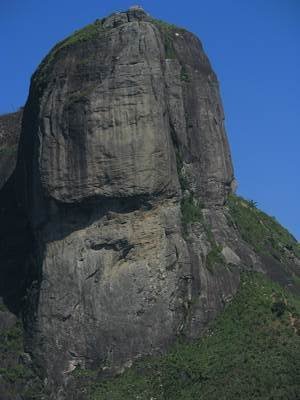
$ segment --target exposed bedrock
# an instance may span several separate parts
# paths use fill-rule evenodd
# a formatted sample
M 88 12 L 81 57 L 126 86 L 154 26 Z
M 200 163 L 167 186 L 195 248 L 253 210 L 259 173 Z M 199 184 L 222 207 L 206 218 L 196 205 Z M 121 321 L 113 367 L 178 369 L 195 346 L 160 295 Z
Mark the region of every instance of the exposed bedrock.
M 89 40 L 63 43 L 46 58 L 32 80 L 29 102 L 26 107 L 23 140 L 30 143 L 25 153 L 32 155 L 32 161 L 27 161 L 28 176 L 30 191 L 36 194 L 37 186 L 41 185 L 41 195 L 65 203 L 79 202 L 87 199 L 136 196 L 173 197 L 180 193 L 176 171 L 176 149 L 184 163 L 193 185 L 193 190 L 207 202 L 221 205 L 233 177 L 232 168 L 228 146 L 223 124 L 223 112 L 219 96 L 217 80 L 197 38 L 190 33 L 183 30 L 161 26 L 148 18 L 140 20 L 140 15 L 125 22 L 121 13 L 119 24 L 115 22 L 116 15 L 96 25 L 98 34 L 93 34 Z M 114 21 L 116 28 L 111 26 L 110 20 Z
M 13 113 L 2 115 L 0 117 L 0 191 L 12 174 L 15 168 L 17 156 L 18 143 L 21 129 L 21 125 L 23 110 L 21 109 L 18 111 Z
M 234 185 L 232 164 L 224 126 L 224 118 L 217 79 L 198 39 L 185 30 L 154 20 L 140 9 L 112 15 L 85 28 L 57 45 L 41 64 L 32 79 L 29 97 L 25 107 L 17 168 L 18 203 L 22 204 L 29 218 L 35 242 L 31 257 L 35 277 L 28 286 L 28 308 L 25 314 L 28 348 L 36 365 L 41 367 L 55 398 L 64 398 L 64 388 L 76 367 L 95 367 L 113 371 L 120 370 L 142 355 L 164 351 L 179 336 L 196 338 L 237 291 L 240 268 L 263 270 L 261 259 L 240 237 L 234 226 L 229 226 L 225 202 Z

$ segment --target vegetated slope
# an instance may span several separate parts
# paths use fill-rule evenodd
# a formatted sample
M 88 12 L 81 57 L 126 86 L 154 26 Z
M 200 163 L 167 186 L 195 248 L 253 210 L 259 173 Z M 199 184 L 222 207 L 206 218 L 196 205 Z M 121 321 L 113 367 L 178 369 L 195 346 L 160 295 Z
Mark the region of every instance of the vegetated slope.
M 224 311 L 209 328 L 201 339 L 191 343 L 178 343 L 166 356 L 145 359 L 138 362 L 121 376 L 106 380 L 96 379 L 95 374 L 79 370 L 75 372 L 83 385 L 81 390 L 86 393 L 86 398 L 96 400 L 159 399 L 186 400 L 202 399 L 209 400 L 246 400 L 261 399 L 268 400 L 283 399 L 297 400 L 300 394 L 300 300 L 267 278 L 262 273 L 243 273 L 240 288 L 236 296 L 226 307 Z
M 23 400 L 32 400 L 41 398 L 43 391 L 43 384 L 34 370 L 31 358 L 24 350 L 24 336 L 22 321 L 15 316 L 2 304 L 0 304 L 0 400 L 12 400 L 20 398 Z
M 135 362 L 133 366 L 122 375 L 113 379 L 105 379 L 95 371 L 77 369 L 74 373 L 77 381 L 77 390 L 90 400 L 127 399 L 164 399 L 180 400 L 191 399 L 220 400 L 236 399 L 293 400 L 300 398 L 300 311 L 299 280 L 296 268 L 294 276 L 289 275 L 289 269 L 299 257 L 299 244 L 292 235 L 273 218 L 259 210 L 254 202 L 232 194 L 227 201 L 227 217 L 231 226 L 239 231 L 243 239 L 247 242 L 271 264 L 269 273 L 281 286 L 263 274 L 255 272 L 243 272 L 239 289 L 233 300 L 227 304 L 223 313 L 210 325 L 201 339 L 190 342 L 181 339 L 165 356 L 148 358 Z M 201 209 L 189 200 L 182 205 L 185 223 L 196 223 L 203 220 Z
M 245 241 L 250 244 L 257 254 L 259 254 L 264 264 L 265 269 L 270 278 L 274 280 L 291 291 L 300 295 L 300 281 L 299 277 L 300 265 L 300 243 L 283 227 L 276 221 L 275 217 L 271 217 L 258 209 L 255 202 L 246 200 L 241 197 L 231 194 L 228 198 L 228 209 L 229 213 L 227 214 L 228 224 L 239 231 L 241 238 Z
M 246 200 L 241 197 L 234 195 L 230 195 L 228 199 L 228 205 L 233 224 L 235 224 L 239 230 L 243 239 L 251 244 L 258 253 L 269 253 L 279 260 L 288 262 L 296 257 L 300 257 L 300 248 L 299 244 L 293 236 L 283 227 L 276 221 L 275 217 L 271 217 L 258 209 L 255 202 Z

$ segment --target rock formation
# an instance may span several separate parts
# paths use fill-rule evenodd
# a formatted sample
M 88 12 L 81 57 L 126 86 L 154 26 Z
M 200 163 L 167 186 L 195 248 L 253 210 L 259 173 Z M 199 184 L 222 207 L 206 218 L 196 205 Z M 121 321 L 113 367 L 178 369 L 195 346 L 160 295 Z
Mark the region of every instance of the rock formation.
M 23 218 L 31 224 L 19 232 L 31 240 L 19 254 L 25 255 L 27 266 L 22 269 L 23 285 L 19 292 L 26 293 L 25 322 L 27 350 L 32 356 L 35 366 L 40 368 L 54 399 L 64 399 L 75 367 L 94 367 L 113 373 L 121 370 L 143 355 L 163 352 L 177 337 L 196 338 L 237 291 L 241 269 L 254 270 L 276 275 L 283 285 L 295 286 L 292 278 L 299 268 L 299 260 L 291 253 L 288 266 L 270 256 L 262 256 L 242 238 L 236 225 L 230 220 L 227 199 L 234 185 L 233 169 L 224 126 L 224 117 L 217 79 L 198 39 L 186 30 L 153 19 L 141 9 L 134 8 L 96 22 L 58 44 L 44 60 L 32 78 L 29 97 L 24 110 L 19 153 L 16 172 L 7 185 L 17 186 L 16 204 L 21 206 Z M 10 173 L 5 172 L 3 183 Z
M 21 129 L 21 124 L 23 111 L 22 109 L 17 112 L 5 115 L 0 116 L 0 182 L 0 190 L 4 185 L 7 181 L 13 172 L 15 168 L 17 153 L 18 142 Z

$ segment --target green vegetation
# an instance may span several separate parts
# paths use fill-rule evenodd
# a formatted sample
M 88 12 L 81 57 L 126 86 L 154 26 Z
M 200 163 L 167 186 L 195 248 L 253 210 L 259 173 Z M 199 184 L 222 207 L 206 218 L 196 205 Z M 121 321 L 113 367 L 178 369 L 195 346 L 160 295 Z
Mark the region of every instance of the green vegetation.
M 185 82 L 189 82 L 190 81 L 189 76 L 185 67 L 186 66 L 182 66 L 181 69 L 180 77 L 181 81 Z
M 191 194 L 190 193 L 188 197 L 184 197 L 181 202 L 182 222 L 185 227 L 188 223 L 193 223 L 198 222 L 202 220 L 202 211 L 201 213 L 202 206 L 197 199 L 195 199 L 193 195 Z
M 23 330 L 22 323 L 18 320 L 9 327 L 10 328 L 0 330 L 0 380 L 5 381 L 5 391 L 0 393 L 8 398 L 14 398 L 18 395 L 25 400 L 34 400 L 43 399 L 44 392 L 42 383 L 31 368 L 24 364 L 23 364 L 21 360 L 24 354 L 23 337 Z M 9 311 L 7 309 L 2 303 L 0 306 L 0 312 L 5 313 Z
M 182 158 L 178 149 L 176 149 L 176 161 L 177 171 L 178 177 L 182 192 L 183 192 L 188 189 L 189 185 L 188 186 L 188 181 L 186 177 L 183 173 L 182 171 L 183 169 L 183 162 Z
M 26 382 L 26 380 L 30 378 L 30 370 L 23 365 L 18 363 L 18 361 L 23 352 L 23 334 L 21 322 L 17 321 L 9 328 L 0 330 L 0 376 L 3 380 L 9 384 L 16 384 L 18 385 Z M 1 307 L 1 311 L 5 313 L 7 311 L 6 307 L 2 303 Z
M 33 78 L 38 84 L 42 84 L 47 75 L 52 64 L 54 60 L 61 51 L 74 45 L 91 40 L 96 37 L 104 33 L 107 30 L 103 28 L 102 20 L 97 20 L 93 23 L 88 25 L 82 29 L 74 32 L 74 33 L 62 41 L 57 44 L 43 60 Z
M 13 146 L 4 147 L 0 148 L 0 157 L 3 156 L 8 156 L 16 154 L 17 150 L 17 145 L 11 145 Z
M 230 216 L 228 220 L 229 224 L 234 225 L 239 231 L 243 239 L 249 243 L 257 252 L 262 253 L 269 254 L 283 262 L 287 261 L 287 255 L 290 251 L 300 258 L 300 249 L 299 244 L 292 235 L 274 219 L 256 208 L 256 203 L 252 201 L 248 201 L 235 195 L 230 195 L 228 201 L 228 207 Z
M 181 28 L 177 26 L 174 24 L 169 23 L 165 21 L 157 19 L 152 19 L 151 22 L 161 28 L 161 29 L 168 30 L 180 33 L 182 33 L 186 31 L 184 28 Z
M 211 244 L 212 245 L 211 249 L 207 255 L 206 260 L 206 265 L 209 271 L 214 272 L 214 266 L 220 264 L 224 265 L 225 264 L 225 260 L 221 252 L 222 251 L 222 247 L 218 245 L 217 244 L 214 240 Z
M 22 326 L 20 322 L 18 321 L 14 326 L 9 329 L 0 331 L 0 353 L 14 353 L 18 356 L 22 353 L 23 349 L 23 337 Z
M 0 368 L 0 376 L 6 380 L 7 380 L 12 383 L 15 383 L 20 380 L 27 380 L 33 377 L 33 371 L 23 365 L 19 364 L 18 364 L 13 367 L 7 368 Z
M 214 271 L 214 267 L 221 264 L 224 265 L 225 261 L 223 256 L 221 252 L 222 251 L 222 247 L 218 245 L 214 238 L 213 234 L 209 225 L 205 223 L 203 217 L 202 212 L 203 206 L 191 193 L 185 197 L 181 201 L 181 208 L 182 218 L 183 232 L 185 236 L 187 233 L 187 228 L 188 224 L 192 224 L 198 222 L 202 222 L 207 239 L 210 245 L 210 250 L 206 257 L 206 265 L 209 271 L 213 273 Z
M 178 150 L 176 150 L 176 158 L 177 172 L 180 185 L 183 193 L 183 197 L 181 201 L 182 223 L 185 229 L 189 223 L 193 223 L 198 222 L 202 220 L 202 214 L 201 210 L 203 206 L 194 196 L 192 193 L 188 192 L 188 196 L 186 192 L 187 192 L 189 188 L 188 180 L 187 179 L 183 172 L 183 163 L 182 158 Z
M 82 90 L 80 90 L 71 94 L 67 99 L 66 97 L 66 103 L 65 107 L 70 108 L 71 108 L 73 104 L 80 103 L 82 104 L 88 101 L 88 97 L 90 93 L 94 90 L 94 86 L 90 86 Z
M 91 400 L 129 400 L 133 399 L 146 400 L 154 399 L 159 400 L 256 400 L 294 400 L 300 397 L 300 337 L 299 332 L 300 300 L 270 281 L 261 274 L 255 273 L 243 274 L 240 288 L 234 300 L 226 306 L 225 310 L 217 319 L 203 338 L 191 343 L 178 342 L 167 355 L 160 357 L 150 357 L 139 361 L 122 375 L 111 379 L 103 380 L 92 377 L 88 384 L 86 380 L 88 373 L 84 375 L 83 382 L 88 393 L 87 398 Z M 281 303 L 285 305 L 278 314 L 276 303 Z
M 61 51 L 67 48 L 69 48 L 77 44 L 89 41 L 106 33 L 106 32 L 112 28 L 103 28 L 103 20 L 96 20 L 95 22 L 86 26 L 82 29 L 76 31 L 71 35 L 57 44 L 43 60 L 33 78 L 38 86 L 43 85 L 46 78 L 52 65 L 54 60 Z M 174 36 L 176 32 L 184 32 L 183 28 L 179 28 L 174 25 L 166 23 L 163 21 L 153 19 L 152 21 L 162 32 L 164 39 L 166 58 L 174 59 L 176 56 L 173 44 Z
M 167 30 L 164 33 L 164 39 L 165 55 L 166 59 L 175 59 L 176 57 L 176 53 L 173 44 L 173 40 L 171 31 Z
M 204 223 L 204 227 L 207 239 L 210 244 L 210 250 L 206 257 L 206 266 L 208 270 L 212 273 L 216 272 L 215 271 L 214 267 L 219 265 L 223 265 L 227 263 L 226 262 L 221 252 L 222 250 L 222 246 L 218 245 L 215 239 L 210 226 Z
M 185 30 L 176 26 L 172 24 L 169 24 L 163 21 L 154 19 L 152 21 L 154 25 L 155 25 L 159 28 L 163 35 L 164 40 L 165 54 L 166 58 L 169 59 L 174 59 L 176 58 L 176 54 L 173 43 L 175 33 L 183 33 Z
M 188 224 L 194 224 L 192 223 L 202 222 L 208 242 L 210 243 L 210 250 L 206 257 L 206 265 L 210 272 L 214 273 L 214 266 L 220 264 L 224 265 L 225 261 L 223 256 L 221 252 L 223 248 L 217 244 L 215 240 L 212 232 L 210 226 L 205 223 L 203 217 L 202 213 L 203 205 L 199 200 L 194 197 L 193 193 L 189 192 L 188 189 L 189 187 L 187 179 L 182 172 L 183 167 L 183 163 L 182 159 L 178 150 L 176 152 L 177 171 L 180 184 L 182 191 L 184 194 L 181 203 L 182 224 L 183 228 L 183 235 L 187 237 L 187 228 Z
M 76 31 L 71 35 L 57 44 L 44 59 L 41 63 L 38 69 L 34 75 L 33 80 L 36 84 L 38 88 L 43 87 L 46 82 L 47 76 L 55 59 L 62 50 L 69 48 L 77 44 L 89 41 L 104 34 L 112 28 L 104 28 L 103 24 L 104 20 L 97 20 L 95 22 L 86 26 L 82 29 Z M 176 54 L 173 44 L 175 33 L 182 33 L 186 30 L 160 20 L 152 19 L 152 23 L 158 27 L 163 34 L 166 58 L 171 59 L 176 59 Z M 188 80 L 187 74 L 183 74 L 182 79 L 186 81 Z
M 101 20 L 97 20 L 93 23 L 88 25 L 81 29 L 76 31 L 70 36 L 60 43 L 59 48 L 61 49 L 67 47 L 68 47 L 79 42 L 83 42 L 88 41 L 92 39 L 105 31 L 103 27 L 103 21 Z

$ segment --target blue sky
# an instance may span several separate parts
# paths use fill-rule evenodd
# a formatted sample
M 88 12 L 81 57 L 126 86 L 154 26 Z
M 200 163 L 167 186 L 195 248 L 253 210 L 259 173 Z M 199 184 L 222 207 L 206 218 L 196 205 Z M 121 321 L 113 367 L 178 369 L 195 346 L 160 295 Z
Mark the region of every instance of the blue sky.
M 238 192 L 246 198 L 255 200 L 260 208 L 275 217 L 299 239 L 300 237 L 300 103 L 300 0 L 188 0 L 182 1 L 136 0 L 141 5 L 154 16 L 187 28 L 199 36 L 219 78 L 226 117 L 226 124 L 239 186 Z M 2 51 L 2 60 L 0 64 L 0 113 L 13 111 L 25 103 L 28 92 L 30 76 L 41 60 L 55 43 L 84 25 L 115 11 L 126 9 L 137 2 L 116 0 L 103 1 L 99 0 L 0 0 L 0 40 Z

